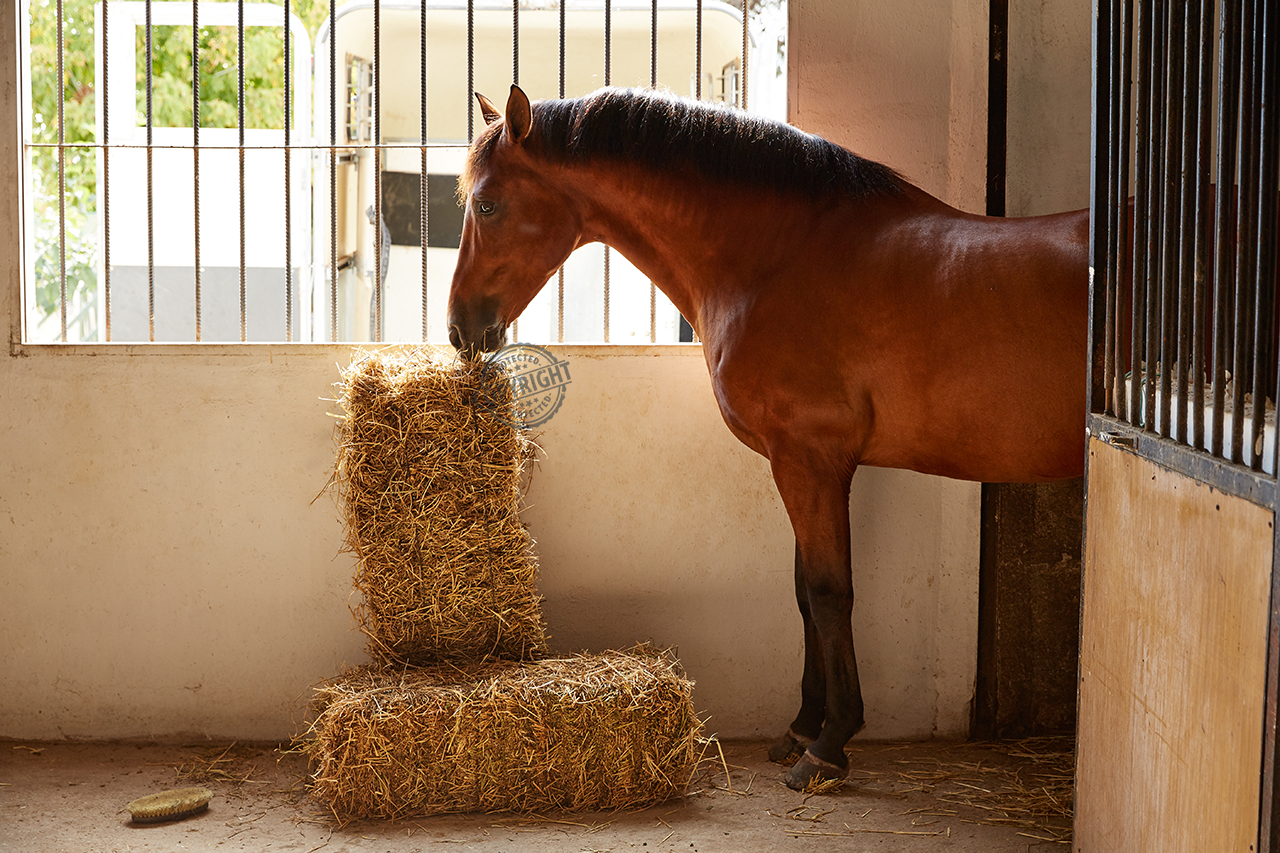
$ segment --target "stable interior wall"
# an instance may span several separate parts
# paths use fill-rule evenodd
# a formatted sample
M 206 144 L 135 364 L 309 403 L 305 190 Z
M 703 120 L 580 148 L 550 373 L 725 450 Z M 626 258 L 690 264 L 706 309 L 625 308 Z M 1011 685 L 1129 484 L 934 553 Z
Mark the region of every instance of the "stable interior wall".
M 0 736 L 20 738 L 228 737 L 246 740 L 286 738 L 298 731 L 310 685 L 365 657 L 349 610 L 352 561 L 339 551 L 342 530 L 331 500 L 319 494 L 333 465 L 331 385 L 351 356 L 348 347 L 267 345 L 23 347 L 18 330 L 19 259 L 17 87 L 11 59 L 0 71 L 0 325 L 11 330 L 10 351 L 0 363 L 0 672 Z M 560 347 L 574 374 L 567 399 L 539 440 L 545 454 L 533 474 L 526 517 L 538 542 L 552 645 L 560 651 L 624 646 L 641 639 L 675 647 L 697 684 L 695 701 L 721 736 L 774 736 L 784 730 L 798 704 L 802 633 L 793 598 L 791 534 L 764 461 L 733 440 L 719 417 L 697 347 Z M 790 80 L 792 121 L 894 166 L 928 190 L 965 209 L 981 210 L 985 108 L 985 4 L 918 0 L 899 3 L 792 0 Z M 974 681 L 978 547 L 978 486 L 906 472 L 863 469 L 850 497 L 857 601 L 854 621 L 869 722 L 862 738 L 918 738 L 965 733 Z M 0 9 L 0 57 L 14 57 L 15 3 Z

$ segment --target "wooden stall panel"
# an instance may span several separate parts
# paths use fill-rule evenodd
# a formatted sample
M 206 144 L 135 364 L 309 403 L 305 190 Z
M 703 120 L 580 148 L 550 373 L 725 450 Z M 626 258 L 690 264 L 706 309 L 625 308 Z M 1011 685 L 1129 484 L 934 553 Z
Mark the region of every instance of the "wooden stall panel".
M 1272 560 L 1272 513 L 1095 439 L 1090 444 L 1083 605 L 1075 849 L 1084 853 L 1131 851 L 1246 853 L 1254 849 L 1258 822 L 1269 578 Z

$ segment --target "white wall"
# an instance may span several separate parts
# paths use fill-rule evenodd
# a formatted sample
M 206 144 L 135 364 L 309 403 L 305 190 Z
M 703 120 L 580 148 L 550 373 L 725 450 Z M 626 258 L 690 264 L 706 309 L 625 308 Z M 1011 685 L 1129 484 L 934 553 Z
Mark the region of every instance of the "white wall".
M 1084 208 L 1089 205 L 1091 115 L 1091 3 L 1081 2 L 1061 3 L 1044 0 L 1013 0 L 1009 5 L 1009 88 L 1007 184 L 1007 211 L 1013 217 Z
M 333 346 L 75 347 L 55 351 L 17 346 L 16 94 L 12 68 L 4 67 L 0 80 L 0 326 L 14 331 L 0 371 L 0 736 L 28 738 L 170 736 L 186 732 L 251 740 L 294 734 L 309 685 L 364 657 L 349 611 L 350 560 L 337 554 L 341 529 L 329 498 L 313 501 L 332 465 L 330 385 L 351 353 Z M 703 361 L 692 348 L 560 348 L 574 367 L 568 399 L 540 439 L 547 455 L 534 476 L 528 520 L 539 543 L 553 646 L 562 650 L 619 646 L 644 638 L 675 645 L 697 683 L 696 701 L 723 735 L 777 735 L 795 712 L 801 656 L 800 626 L 792 598 L 792 540 L 764 462 L 731 439 L 714 407 Z M 980 210 L 983 173 L 985 2 L 792 0 L 792 112 L 795 122 L 889 163 L 947 200 Z M 978 542 L 978 487 L 904 472 L 864 469 L 857 475 L 851 505 L 857 602 L 855 627 L 870 721 L 863 737 L 923 737 L 964 732 L 973 683 Z M 0 6 L 0 56 L 13 56 L 14 3 Z
M 985 186 L 987 3 L 974 0 L 915 0 L 836 2 L 829 0 L 789 0 L 790 17 L 788 94 L 791 123 L 838 142 L 858 154 L 893 167 L 913 183 L 949 203 L 974 213 L 983 211 Z
M 341 529 L 329 497 L 314 501 L 332 466 L 330 387 L 350 351 L 263 346 L 187 355 L 136 347 L 107 355 L 38 352 L 5 359 L 0 374 L 0 524 L 0 561 L 7 591 L 0 598 L 0 736 L 86 738 L 160 736 L 187 732 L 247 739 L 283 737 L 293 732 L 309 685 L 363 659 L 362 640 L 347 609 L 352 565 L 338 550 Z M 557 650 L 606 649 L 645 639 L 676 645 L 697 683 L 697 703 L 725 735 L 766 735 L 781 731 L 793 713 L 801 656 L 800 628 L 792 596 L 792 538 L 764 461 L 731 438 L 714 406 L 703 360 L 695 348 L 564 348 L 574 375 L 568 398 L 539 440 L 546 455 L 534 474 L 527 518 L 539 543 L 547 617 Z M 860 474 L 854 496 L 860 592 L 857 621 L 868 700 L 881 736 L 921 736 L 962 726 L 971 635 L 972 487 L 910 474 L 867 470 Z

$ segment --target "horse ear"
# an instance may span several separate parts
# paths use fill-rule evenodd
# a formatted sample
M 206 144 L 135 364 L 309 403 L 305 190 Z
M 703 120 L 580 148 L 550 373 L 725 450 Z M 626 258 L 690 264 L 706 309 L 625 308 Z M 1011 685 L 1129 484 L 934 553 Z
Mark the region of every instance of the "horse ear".
M 513 84 L 506 108 L 506 120 L 505 131 L 509 142 L 517 144 L 524 140 L 529 134 L 532 122 L 531 113 L 531 106 L 528 98 L 518 86 Z
M 483 94 L 476 92 L 476 97 L 479 102 L 482 116 L 486 124 L 491 124 L 501 118 L 501 114 L 493 103 Z

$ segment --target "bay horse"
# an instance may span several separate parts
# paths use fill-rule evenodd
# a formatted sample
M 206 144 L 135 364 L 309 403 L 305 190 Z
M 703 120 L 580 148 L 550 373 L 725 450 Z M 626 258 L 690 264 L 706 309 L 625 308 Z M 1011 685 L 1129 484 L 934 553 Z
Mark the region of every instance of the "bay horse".
M 595 241 L 614 247 L 663 290 L 700 337 L 719 408 L 732 434 L 767 459 L 796 538 L 795 591 L 804 627 L 805 654 L 799 713 L 769 755 L 778 762 L 800 754 L 785 777 L 793 789 L 847 776 L 846 743 L 865 723 L 852 634 L 849 501 L 851 479 L 859 465 L 894 467 L 974 481 L 1033 482 L 1080 476 L 1085 455 L 1089 211 L 1019 219 L 988 218 L 960 212 L 917 188 L 890 169 L 780 122 L 647 90 L 603 89 L 581 99 L 531 101 L 514 85 L 504 112 L 479 95 L 485 126 L 470 148 L 458 192 L 465 205 L 463 234 L 448 305 L 449 341 L 468 359 L 503 347 L 508 327 L 576 248 Z

